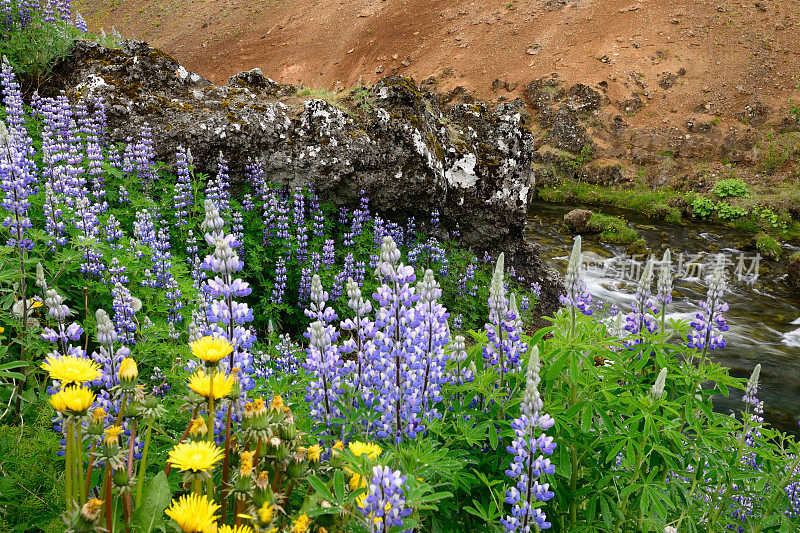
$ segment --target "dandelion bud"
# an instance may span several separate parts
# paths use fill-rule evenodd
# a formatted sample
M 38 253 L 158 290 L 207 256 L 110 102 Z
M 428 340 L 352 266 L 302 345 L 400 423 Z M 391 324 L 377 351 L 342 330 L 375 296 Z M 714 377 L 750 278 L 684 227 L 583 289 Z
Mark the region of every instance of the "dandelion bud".
M 343 464 L 343 460 L 340 453 L 344 448 L 342 441 L 337 440 L 332 448 L 331 453 L 330 465 L 334 468 L 341 468 Z
M 205 440 L 208 430 L 206 423 L 203 417 L 196 417 L 193 421 L 190 427 L 189 435 L 193 441 L 201 441 Z
M 115 486 L 119 488 L 127 488 L 130 482 L 130 477 L 125 469 L 118 469 L 114 471 L 112 479 Z
M 660 399 L 664 395 L 665 382 L 667 375 L 667 368 L 662 368 L 654 384 L 651 389 L 650 393 L 653 399 L 656 400 Z
M 273 493 L 269 481 L 269 477 L 267 471 L 260 471 L 255 481 L 255 487 L 253 497 L 253 502 L 256 507 L 260 508 L 268 504 L 272 505 L 273 497 Z
M 283 423 L 279 427 L 279 434 L 280 438 L 287 441 L 291 441 L 296 437 L 297 433 L 296 427 L 292 416 L 289 418 L 285 419 Z
M 135 388 L 138 380 L 138 368 L 134 359 L 127 357 L 121 361 L 118 374 L 120 382 L 122 388 L 128 390 Z
M 307 451 L 308 457 L 309 462 L 319 462 L 322 450 L 322 448 L 318 443 L 309 447 Z
M 298 479 L 306 472 L 306 448 L 300 447 L 292 456 L 287 467 L 286 472 L 289 477 L 293 479 Z
M 99 436 L 99 435 L 103 434 L 105 418 L 107 415 L 106 411 L 101 407 L 97 407 L 92 411 L 91 416 L 91 420 L 88 426 L 87 431 L 89 435 Z

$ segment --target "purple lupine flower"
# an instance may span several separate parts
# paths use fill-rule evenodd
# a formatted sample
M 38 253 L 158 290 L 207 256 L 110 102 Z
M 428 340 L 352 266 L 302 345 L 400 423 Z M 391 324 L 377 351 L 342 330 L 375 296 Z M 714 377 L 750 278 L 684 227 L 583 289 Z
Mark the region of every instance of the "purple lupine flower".
M 119 259 L 114 256 L 107 270 L 108 274 L 108 282 L 114 287 L 117 283 L 125 285 L 130 281 L 126 274 L 127 268 L 119 263 Z
M 26 128 L 26 120 L 20 88 L 9 63 L 4 56 L 0 73 L 0 82 L 6 115 L 5 122 L 0 122 L 0 188 L 5 196 L 0 204 L 9 214 L 1 223 L 9 232 L 8 246 L 17 247 L 20 251 L 32 249 L 35 243 L 25 235 L 32 225 L 27 212 L 30 207 L 29 197 L 36 194 L 36 167 L 33 161 L 34 150 L 31 138 Z
M 651 334 L 657 330 L 658 326 L 655 315 L 658 311 L 654 303 L 651 298 L 651 288 L 653 276 L 653 260 L 651 257 L 646 264 L 638 284 L 634 299 L 631 303 L 631 308 L 632 312 L 626 316 L 626 323 L 625 328 L 634 339 L 627 339 L 622 343 L 628 348 L 643 342 L 643 336 L 645 331 Z
M 416 280 L 414 268 L 399 262 L 401 253 L 391 236 L 384 236 L 377 276 L 380 283 L 372 297 L 378 304 L 375 321 L 379 331 L 375 338 L 372 364 L 373 370 L 373 386 L 377 391 L 377 397 L 373 409 L 380 414 L 380 420 L 376 423 L 377 435 L 380 439 L 390 438 L 399 444 L 404 436 L 412 439 L 425 428 L 419 415 L 422 402 L 419 384 L 421 375 L 417 362 L 418 339 L 414 332 L 419 324 L 414 307 L 420 298 L 411 285 Z
M 324 244 L 322 250 L 322 263 L 326 270 L 330 270 L 335 262 L 335 244 L 333 239 L 325 239 Z
M 723 335 L 729 328 L 723 315 L 729 308 L 727 303 L 722 300 L 725 287 L 725 260 L 723 254 L 719 254 L 709 287 L 706 300 L 698 302 L 702 310 L 695 315 L 695 320 L 690 323 L 693 329 L 687 336 L 687 346 L 702 351 L 701 359 L 710 350 L 720 348 L 724 348 L 726 344 Z
M 407 479 L 399 470 L 393 471 L 387 466 L 376 465 L 372 469 L 372 473 L 365 498 L 357 500 L 359 509 L 367 519 L 370 525 L 370 531 L 378 533 L 387 532 L 396 527 L 402 527 L 405 518 L 412 514 L 413 509 L 404 507 L 406 502 L 404 488 Z
M 177 181 L 174 190 L 175 227 L 181 227 L 188 224 L 188 220 L 194 200 L 192 190 L 192 185 L 191 168 L 193 164 L 193 158 L 190 150 L 186 150 L 181 146 L 179 146 L 176 153 L 176 167 Z
M 359 285 L 350 277 L 347 282 L 347 305 L 354 313 L 354 317 L 343 320 L 340 324 L 340 330 L 352 332 L 350 338 L 342 343 L 340 350 L 343 355 L 352 355 L 346 364 L 348 369 L 349 382 L 355 394 L 361 395 L 369 406 L 371 402 L 372 393 L 369 388 L 369 359 L 368 348 L 377 331 L 374 321 L 369 318 L 368 314 L 372 312 L 372 306 L 370 302 L 363 299 Z
M 520 342 L 521 325 L 515 303 L 512 309 L 510 300 L 506 296 L 506 291 L 504 283 L 504 256 L 502 252 L 498 257 L 490 288 L 490 295 L 488 300 L 489 312 L 489 320 L 484 326 L 489 342 L 483 347 L 483 358 L 490 364 L 498 368 L 499 376 L 499 387 L 504 388 L 504 376 L 518 365 L 520 358 L 527 349 L 526 345 Z
M 314 273 L 311 292 L 311 308 L 305 312 L 313 320 L 304 336 L 309 339 L 308 357 L 303 367 L 313 375 L 306 388 L 305 401 L 309 403 L 311 417 L 328 431 L 342 415 L 338 401 L 344 393 L 342 386 L 342 375 L 346 373 L 340 351 L 334 343 L 338 337 L 338 332 L 329 322 L 337 317 L 332 308 L 326 306 L 326 294 L 323 289 L 319 277 Z
M 593 311 L 591 308 L 592 298 L 587 289 L 581 275 L 582 266 L 581 255 L 581 236 L 576 236 L 568 265 L 565 282 L 566 294 L 559 297 L 560 301 L 563 306 L 570 308 L 573 315 L 576 309 L 586 315 L 591 315 Z
M 301 348 L 296 343 L 292 342 L 289 334 L 281 334 L 279 338 L 277 349 L 278 354 L 275 359 L 275 366 L 278 371 L 285 375 L 293 375 L 297 374 L 302 365 L 300 358 Z
M 459 314 L 454 318 L 453 322 L 453 326 L 455 330 L 461 330 L 463 325 L 463 314 Z
M 532 530 L 549 529 L 551 525 L 539 507 L 533 507 L 539 502 L 547 502 L 555 496 L 547 483 L 540 483 L 541 476 L 555 474 L 555 467 L 546 456 L 551 456 L 556 446 L 552 437 L 548 437 L 545 432 L 553 426 L 555 422 L 548 414 L 542 413 L 543 403 L 539 394 L 540 370 L 539 350 L 537 345 L 532 350 L 526 375 L 526 386 L 521 408 L 521 416 L 510 424 L 516 435 L 506 450 L 514 456 L 505 474 L 516 482 L 506 492 L 505 502 L 512 506 L 512 514 L 500 520 L 506 531 L 528 533 Z
M 67 244 L 68 240 L 67 236 L 65 235 L 66 225 L 64 221 L 64 212 L 59 206 L 54 192 L 50 183 L 45 183 L 45 201 L 43 205 L 43 209 L 45 218 L 45 230 L 49 237 L 47 245 L 50 249 L 55 251 L 58 246 L 63 246 Z
M 255 211 L 256 207 L 251 194 L 249 193 L 245 193 L 242 200 L 241 204 L 242 208 L 242 211 L 247 212 Z
M 113 321 L 119 342 L 128 345 L 135 345 L 135 333 L 138 328 L 135 314 L 142 304 L 130 294 L 130 290 L 125 287 L 121 283 L 117 283 L 111 291 L 113 298 L 112 306 L 114 313 Z
M 65 303 L 63 298 L 56 289 L 50 288 L 45 291 L 45 298 L 44 303 L 48 311 L 48 316 L 56 321 L 56 328 L 44 327 L 41 335 L 42 339 L 56 345 L 63 355 L 74 352 L 73 342 L 78 342 L 84 331 L 80 324 L 74 322 L 67 324 L 67 319 L 72 313 Z M 77 349 L 83 352 L 79 345 Z
M 76 29 L 77 29 L 83 33 L 88 33 L 88 28 L 86 22 L 80 13 L 81 12 L 76 12 L 74 24 Z
M 285 259 L 281 256 L 277 261 L 275 271 L 275 279 L 272 290 L 271 297 L 272 301 L 276 303 L 281 303 L 285 292 L 287 279 L 287 272 Z
M 119 369 L 119 365 L 124 358 L 130 355 L 130 349 L 126 346 L 116 347 L 115 344 L 118 340 L 116 328 L 106 312 L 100 308 L 96 312 L 96 335 L 97 341 L 100 345 L 99 351 L 92 353 L 92 359 L 100 365 L 102 369 L 102 376 L 91 384 L 95 387 L 100 387 L 105 388 L 109 393 L 119 382 L 118 373 Z
M 541 297 L 542 287 L 540 283 L 536 282 L 532 282 L 530 288 L 531 286 L 531 292 L 537 299 Z
M 324 325 L 328 325 L 338 317 L 332 308 L 327 306 L 327 302 L 329 295 L 323 288 L 319 276 L 314 273 L 310 286 L 310 304 L 308 308 L 304 310 L 304 314 L 312 321 L 321 321 Z
M 227 163 L 222 152 L 220 151 L 217 162 L 217 170 L 216 177 L 208 182 L 206 189 L 206 197 L 214 202 L 217 209 L 221 214 L 227 216 L 230 211 L 230 183 L 228 174 L 229 170 Z
M 671 271 L 671 252 L 668 248 L 664 253 L 660 267 L 657 288 L 658 292 L 656 296 L 656 300 L 659 305 L 658 313 L 661 321 L 660 325 L 662 334 L 665 333 L 666 310 L 668 305 L 671 303 L 673 286 Z
M 205 257 L 201 267 L 217 274 L 213 279 L 207 279 L 201 288 L 202 292 L 212 299 L 206 309 L 206 317 L 210 328 L 209 335 L 226 337 L 234 348 L 230 358 L 220 367 L 224 371 L 231 372 L 234 366 L 240 368 L 240 382 L 243 392 L 252 389 L 255 385 L 252 376 L 254 372 L 252 354 L 248 351 L 255 341 L 255 335 L 251 328 L 243 326 L 254 319 L 253 312 L 246 303 L 234 299 L 248 296 L 252 291 L 248 283 L 239 278 L 234 278 L 233 274 L 242 270 L 244 264 L 240 259 L 233 247 L 238 244 L 233 235 L 224 233 L 224 224 L 213 200 L 207 199 L 205 203 L 206 215 L 200 227 L 206 231 L 205 240 L 214 246 L 214 253 Z
M 474 366 L 464 367 L 468 357 L 464 335 L 455 335 L 452 342 L 449 344 L 450 352 L 448 360 L 453 364 L 448 376 L 448 381 L 455 385 L 462 385 L 473 382 L 475 373 Z
M 437 418 L 441 416 L 434 406 L 442 401 L 441 388 L 447 381 L 445 369 L 448 357 L 443 348 L 450 342 L 450 334 L 447 322 L 449 315 L 445 307 L 438 302 L 443 292 L 435 279 L 432 270 L 428 269 L 425 273 L 422 281 L 417 284 L 416 291 L 420 298 L 416 306 L 415 311 L 419 321 L 419 326 L 414 332 L 417 337 L 416 343 L 421 354 L 417 362 L 418 369 L 421 373 L 420 394 L 422 398 L 422 410 L 427 419 Z
M 103 254 L 98 247 L 98 238 L 101 227 L 96 213 L 98 209 L 97 204 L 91 205 L 89 199 L 85 197 L 81 197 L 77 199 L 75 206 L 75 226 L 79 233 L 77 237 L 79 246 L 83 251 L 83 260 L 80 269 L 85 278 L 99 277 L 106 268 L 102 261 Z
M 319 199 L 313 188 L 310 192 L 309 210 L 313 223 L 313 235 L 316 237 L 322 237 L 325 233 L 325 218 L 319 203 Z

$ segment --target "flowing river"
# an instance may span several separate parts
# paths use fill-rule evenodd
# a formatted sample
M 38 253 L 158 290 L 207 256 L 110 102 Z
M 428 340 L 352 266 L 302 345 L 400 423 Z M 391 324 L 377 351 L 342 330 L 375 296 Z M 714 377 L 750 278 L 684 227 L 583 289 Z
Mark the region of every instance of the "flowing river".
M 730 329 L 725 334 L 727 347 L 710 352 L 712 359 L 728 367 L 734 376 L 747 377 L 758 362 L 762 365 L 758 397 L 764 401 L 765 417 L 773 426 L 798 435 L 800 416 L 800 295 L 788 285 L 784 266 L 759 258 L 755 252 L 740 250 L 742 235 L 731 228 L 706 223 L 676 224 L 654 223 L 635 214 L 604 208 L 603 214 L 624 216 L 647 242 L 648 249 L 660 260 L 663 250 L 669 247 L 673 255 L 674 293 L 668 316 L 691 321 L 698 310 L 697 301 L 705 299 L 710 274 L 718 253 L 724 253 L 727 264 L 728 283 L 725 298 L 731 308 L 725 315 Z M 645 257 L 627 255 L 623 246 L 605 244 L 590 236 L 583 239 L 584 278 L 595 301 L 602 300 L 606 306 L 616 304 L 622 313 L 628 313 Z M 540 245 L 543 258 L 564 274 L 572 245 L 572 235 L 562 231 L 563 216 L 574 207 L 535 202 L 530 207 L 525 238 Z M 742 408 L 741 391 L 732 391 L 730 398 L 717 398 L 714 403 L 721 412 L 737 412 Z M 784 246 L 784 254 L 793 253 L 797 248 Z

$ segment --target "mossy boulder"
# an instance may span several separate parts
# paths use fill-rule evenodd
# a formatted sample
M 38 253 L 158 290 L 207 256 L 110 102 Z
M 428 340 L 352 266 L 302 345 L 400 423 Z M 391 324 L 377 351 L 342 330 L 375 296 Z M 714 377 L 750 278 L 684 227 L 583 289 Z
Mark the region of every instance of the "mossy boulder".
M 588 223 L 593 215 L 591 211 L 583 209 L 575 209 L 564 215 L 564 223 L 569 230 L 571 232 L 575 234 L 582 234 L 588 232 Z

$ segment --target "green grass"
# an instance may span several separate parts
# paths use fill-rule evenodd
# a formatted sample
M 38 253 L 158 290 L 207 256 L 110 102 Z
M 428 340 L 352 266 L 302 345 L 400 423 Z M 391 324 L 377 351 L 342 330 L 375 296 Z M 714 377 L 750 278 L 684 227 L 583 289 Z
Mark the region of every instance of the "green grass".
M 671 198 L 681 195 L 669 189 L 658 190 L 647 187 L 640 187 L 623 189 L 589 184 L 577 180 L 565 179 L 556 188 L 538 188 L 537 193 L 540 200 L 553 203 L 572 203 L 584 205 L 614 207 L 634 211 L 651 219 L 675 223 L 681 221 L 681 213 L 679 209 L 669 206 L 666 202 Z
M 618 217 L 604 215 L 595 213 L 589 220 L 587 224 L 589 230 L 599 234 L 600 241 L 612 244 L 631 244 L 639 238 L 637 232 L 632 228 L 622 219 Z
M 769 259 L 776 260 L 780 258 L 782 251 L 781 244 L 768 234 L 762 232 L 756 236 L 756 248 L 759 254 L 764 257 Z

